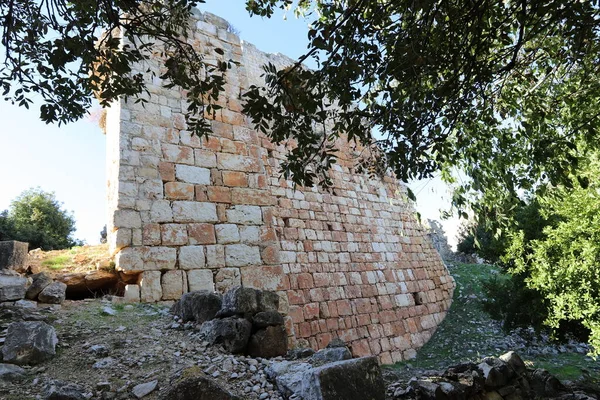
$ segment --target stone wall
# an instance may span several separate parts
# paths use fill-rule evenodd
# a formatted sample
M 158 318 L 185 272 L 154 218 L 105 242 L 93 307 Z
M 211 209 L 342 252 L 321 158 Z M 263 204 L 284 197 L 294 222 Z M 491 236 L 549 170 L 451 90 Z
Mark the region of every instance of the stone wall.
M 197 13 L 191 40 L 209 61 L 221 58 L 214 50 L 217 46 L 225 51 L 224 57 L 241 63 L 228 72 L 226 91 L 220 102 L 224 107 L 212 121 L 212 134 L 207 138 L 194 137 L 187 131 L 183 112 L 187 106 L 182 90 L 164 88 L 159 78 L 148 78 L 149 100 L 145 107 L 123 99 L 112 106 L 107 115 L 109 195 L 110 220 L 108 240 L 118 268 L 137 279 L 138 285 L 128 285 L 126 298 L 148 302 L 178 299 L 184 292 L 202 289 L 222 291 L 239 284 L 278 292 L 291 344 L 307 344 L 314 348 L 324 348 L 333 337 L 339 337 L 349 344 L 355 356 L 376 354 L 384 364 L 410 358 L 430 337 L 450 306 L 454 282 L 405 201 L 404 188 L 391 176 L 378 181 L 351 172 L 351 151 L 343 143 L 340 161 L 333 172 L 334 188 L 330 193 L 316 188 L 293 189 L 291 183 L 279 178 L 278 165 L 285 156 L 286 148 L 271 143 L 264 135 L 253 130 L 241 111 L 240 95 L 252 83 L 259 83 L 260 65 L 267 59 L 279 65 L 291 64 L 289 57 L 263 54 L 228 31 L 228 23 L 214 15 Z M 159 60 L 154 60 L 139 68 L 160 70 Z

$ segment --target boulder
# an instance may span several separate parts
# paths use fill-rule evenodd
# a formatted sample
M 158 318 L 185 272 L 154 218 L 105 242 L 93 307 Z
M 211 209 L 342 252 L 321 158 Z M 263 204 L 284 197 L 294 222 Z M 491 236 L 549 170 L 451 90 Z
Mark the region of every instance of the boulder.
M 529 381 L 531 388 L 535 393 L 535 394 L 541 398 L 548 398 L 556 396 L 560 391 L 564 390 L 564 387 L 557 378 L 550 374 L 547 370 L 541 369 L 535 369 L 531 374 Z
M 332 348 L 326 348 L 318 351 L 311 357 L 311 361 L 318 364 L 322 364 L 327 363 L 339 361 L 348 360 L 352 358 L 352 354 L 347 347 L 334 347 Z
M 284 319 L 282 315 L 276 311 L 266 311 L 262 312 L 259 312 L 254 316 L 252 321 L 253 323 L 253 327 L 257 329 L 265 328 L 269 326 L 280 326 L 284 324 Z
M 237 315 L 248 317 L 254 316 L 258 311 L 258 298 L 256 289 L 238 286 L 231 289 L 223 295 L 223 300 L 222 307 L 218 314 L 219 317 L 227 317 Z
M 185 321 L 194 321 L 201 323 L 213 319 L 222 306 L 222 298 L 220 294 L 206 290 L 201 290 L 184 294 L 173 306 L 171 309 L 171 313 L 180 317 Z
M 503 361 L 517 374 L 521 374 L 525 373 L 527 369 L 525 364 L 519 355 L 513 351 L 509 351 L 498 358 Z
M 288 351 L 286 358 L 289 360 L 296 360 L 311 357 L 315 352 L 313 349 L 309 348 L 296 348 Z
M 105 293 L 113 293 L 116 289 L 119 282 L 119 274 L 115 271 L 109 271 L 100 269 L 99 270 L 77 273 L 72 273 L 57 275 L 55 279 L 67 285 L 66 294 L 71 298 L 78 298 L 88 296 L 90 292 L 102 291 Z
M 207 342 L 211 345 L 222 345 L 227 352 L 232 353 L 243 353 L 246 349 L 251 332 L 252 325 L 248 320 L 241 318 L 229 317 L 222 319 L 215 319 L 205 322 L 201 327 L 200 332 L 204 337 Z
M 335 362 L 313 369 L 306 377 L 307 381 L 304 387 L 305 390 L 303 399 L 310 400 L 334 400 L 349 399 L 374 400 L 385 400 L 385 386 L 380 368 L 376 357 L 365 357 L 348 360 Z
M 259 330 L 250 337 L 246 353 L 252 357 L 273 358 L 271 357 L 284 356 L 287 352 L 287 332 L 283 326 L 269 326 L 264 329 Z
M 484 359 L 482 363 L 477 366 L 482 372 L 485 379 L 485 386 L 488 388 L 497 388 L 506 385 L 513 376 L 514 372 L 510 369 L 506 363 L 500 359 L 488 357 Z
M 184 371 L 185 378 L 178 380 L 164 392 L 159 398 L 162 400 L 242 400 L 205 374 L 196 374 L 191 376 L 187 371 Z
M 308 363 L 303 363 L 286 361 L 274 363 L 267 368 L 266 373 L 268 377 L 275 380 L 278 389 L 286 398 L 293 397 L 305 400 L 337 400 L 350 399 L 373 400 L 385 400 L 385 386 L 380 368 L 376 357 L 365 357 L 362 358 L 340 361 L 323 365 L 315 368 Z
M 279 307 L 279 296 L 277 293 L 269 291 L 263 291 L 257 290 L 257 312 L 277 312 Z
M 59 381 L 51 381 L 45 386 L 43 398 L 45 400 L 87 400 L 91 397 L 84 388 L 77 384 Z
M 61 282 L 56 281 L 47 286 L 39 293 L 38 298 L 40 302 L 51 304 L 60 304 L 64 301 L 66 297 L 66 293 L 67 285 Z
M 132 390 L 132 394 L 138 399 L 140 399 L 148 395 L 154 391 L 157 387 L 158 383 L 158 380 L 154 380 L 152 381 L 136 385 Z
M 28 321 L 24 322 L 17 322 L 11 323 L 8 327 L 6 338 L 2 351 L 4 361 L 9 363 L 21 365 L 27 364 L 34 365 L 50 359 L 56 354 L 55 349 L 58 340 L 54 328 L 46 323 L 39 321 Z
M 16 241 L 0 241 L 0 270 L 5 270 L 10 269 L 18 271 L 25 271 L 28 258 L 28 243 Z
M 36 300 L 39 294 L 49 285 L 53 282 L 52 278 L 48 273 L 42 272 L 32 276 L 33 281 L 30 287 L 26 290 L 25 298 L 32 300 Z
M 29 281 L 25 278 L 18 275 L 9 274 L 7 270 L 6 273 L 0 274 L 0 302 L 10 301 L 14 301 L 22 299 L 25 297 L 26 290 L 28 282 Z
M 17 365 L 7 364 L 0 363 L 0 382 L 13 382 L 22 380 L 25 376 L 25 370 Z

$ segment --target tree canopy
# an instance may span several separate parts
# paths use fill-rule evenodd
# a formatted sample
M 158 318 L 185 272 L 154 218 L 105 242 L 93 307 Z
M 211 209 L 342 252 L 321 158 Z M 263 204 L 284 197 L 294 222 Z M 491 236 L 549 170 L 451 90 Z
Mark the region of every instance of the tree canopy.
M 0 213 L 0 240 L 17 240 L 29 243 L 30 249 L 39 248 L 50 250 L 69 248 L 81 243 L 73 239 L 72 234 L 76 231 L 74 215 L 62 209 L 61 203 L 57 201 L 53 193 L 45 192 L 39 188 L 34 188 L 25 191 L 12 201 L 9 209 Z
M 541 0 L 472 1 L 444 0 L 246 0 L 249 13 L 270 18 L 277 8 L 293 9 L 311 21 L 308 50 L 295 66 L 279 71 L 272 66 L 265 67 L 265 87 L 253 87 L 244 95 L 246 112 L 259 130 L 264 130 L 276 143 L 292 138 L 298 141 L 283 166 L 285 174 L 299 184 L 328 183 L 328 169 L 335 160 L 335 140 L 342 132 L 368 150 L 356 165 L 377 173 L 391 167 L 400 179 L 427 178 L 439 172 L 449 183 L 454 181 L 457 169 L 467 178 L 457 184 L 453 203 L 461 209 L 469 197 L 482 207 L 517 201 L 519 194 L 548 184 L 567 183 L 578 162 L 598 146 L 600 64 L 599 1 Z M 229 62 L 210 67 L 185 41 L 187 19 L 193 6 L 204 1 L 172 0 L 82 1 L 52 0 L 11 0 L 0 3 L 4 57 L 0 73 L 0 82 L 6 98 L 26 107 L 35 93 L 44 98 L 40 117 L 46 122 L 69 122 L 82 116 L 90 105 L 90 94 L 96 92 L 104 106 L 117 97 L 143 93 L 145 84 L 140 74 L 131 73 L 133 64 L 151 56 L 153 42 L 161 43 L 166 63 L 164 79 L 189 91 L 188 121 L 196 134 L 208 132 L 201 112 L 214 110 Z M 318 67 L 309 71 L 300 64 L 311 56 Z M 576 146 L 581 140 L 589 146 Z M 99 31 L 105 32 L 97 43 Z

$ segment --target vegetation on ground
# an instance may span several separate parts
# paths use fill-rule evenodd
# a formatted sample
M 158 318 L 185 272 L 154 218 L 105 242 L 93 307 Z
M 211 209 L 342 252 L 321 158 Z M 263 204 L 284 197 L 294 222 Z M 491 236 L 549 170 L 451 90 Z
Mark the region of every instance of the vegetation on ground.
M 431 339 L 418 351 L 415 359 L 404 361 L 393 366 L 394 372 L 407 379 L 428 370 L 440 370 L 464 362 L 477 362 L 488 356 L 498 356 L 510 350 L 516 351 L 525 361 L 530 368 L 545 368 L 562 380 L 571 380 L 582 379 L 589 383 L 600 384 L 600 365 L 592 357 L 572 351 L 572 347 L 563 346 L 559 343 L 549 342 L 534 334 L 530 337 L 527 330 L 506 333 L 500 322 L 491 318 L 484 310 L 484 305 L 487 299 L 483 284 L 491 279 L 508 279 L 498 267 L 492 265 L 464 264 L 457 263 L 449 268 L 457 284 L 451 308 Z
M 49 251 L 48 252 L 40 251 L 31 253 L 29 259 L 29 264 L 35 267 L 33 269 L 48 270 L 51 272 L 61 272 L 66 273 L 91 271 L 99 268 L 104 269 L 114 269 L 114 264 L 111 259 L 108 249 L 108 244 L 91 246 L 77 246 L 70 249 Z

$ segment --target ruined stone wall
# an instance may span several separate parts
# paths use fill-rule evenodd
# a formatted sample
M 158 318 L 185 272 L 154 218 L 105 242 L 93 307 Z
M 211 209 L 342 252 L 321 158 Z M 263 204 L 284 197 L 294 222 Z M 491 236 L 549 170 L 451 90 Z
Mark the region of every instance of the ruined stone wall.
M 259 83 L 260 64 L 268 59 L 280 66 L 292 61 L 282 55 L 266 55 L 228 31 L 226 21 L 212 15 L 197 13 L 192 39 L 195 46 L 214 62 L 220 57 L 213 49 L 218 47 L 225 51 L 223 58 L 241 63 L 228 72 L 226 93 L 220 102 L 224 107 L 211 122 L 213 133 L 207 138 L 198 138 L 187 132 L 183 112 L 186 106 L 184 93 L 176 89 L 165 89 L 158 78 L 148 78 L 149 100 L 145 107 L 122 99 L 108 111 L 110 245 L 117 267 L 137 280 L 137 285 L 128 285 L 126 298 L 145 302 L 178 299 L 184 292 L 202 289 L 222 291 L 239 284 L 278 292 L 292 345 L 301 342 L 321 349 L 335 336 L 348 342 L 355 356 L 376 354 L 384 364 L 410 358 L 430 337 L 450 306 L 454 283 L 404 199 L 404 188 L 391 176 L 378 181 L 351 172 L 351 151 L 347 146 L 333 172 L 334 188 L 330 193 L 316 188 L 293 189 L 291 183 L 279 178 L 278 165 L 285 155 L 285 147 L 272 144 L 263 134 L 253 130 L 241 111 L 240 95 L 252 83 Z M 154 60 L 139 68 L 160 70 L 159 60 Z

